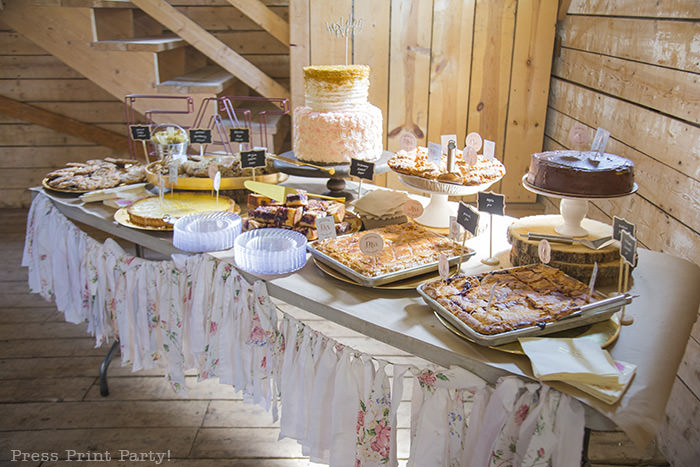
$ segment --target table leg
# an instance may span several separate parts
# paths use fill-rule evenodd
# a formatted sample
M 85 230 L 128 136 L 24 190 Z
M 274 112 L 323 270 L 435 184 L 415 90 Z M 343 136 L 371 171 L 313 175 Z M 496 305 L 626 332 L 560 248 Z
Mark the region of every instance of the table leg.
M 107 371 L 113 357 L 115 353 L 119 348 L 119 341 L 116 339 L 100 366 L 99 375 L 100 388 L 100 392 L 101 396 L 105 397 L 109 395 L 107 380 Z
M 137 258 L 142 258 L 144 257 L 144 253 L 143 246 L 139 244 L 134 244 L 135 248 L 135 256 L 139 257 Z

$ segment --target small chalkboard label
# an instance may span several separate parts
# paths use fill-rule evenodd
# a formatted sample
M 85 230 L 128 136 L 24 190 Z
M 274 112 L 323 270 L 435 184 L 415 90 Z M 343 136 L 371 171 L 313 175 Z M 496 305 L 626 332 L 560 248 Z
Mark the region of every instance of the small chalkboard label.
M 637 240 L 634 236 L 630 235 L 626 230 L 621 231 L 620 248 L 620 254 L 626 263 L 627 263 L 631 266 L 634 266 L 636 259 Z
M 335 221 L 333 216 L 326 216 L 324 217 L 318 217 L 316 220 L 316 225 L 318 236 L 319 241 L 336 238 Z
M 245 128 L 231 128 L 230 131 L 230 141 L 238 143 L 250 143 L 250 138 L 249 129 Z
M 208 144 L 212 143 L 212 134 L 211 129 L 198 128 L 194 128 L 189 130 L 190 143 L 203 144 Z
M 372 180 L 374 173 L 374 163 L 352 158 L 350 168 L 350 175 L 363 179 Z
M 458 209 L 457 221 L 465 230 L 469 231 L 472 235 L 476 235 L 480 214 L 472 207 L 460 201 Z
M 621 241 L 621 232 L 624 231 L 628 232 L 631 236 L 635 237 L 636 229 L 635 224 L 631 223 L 624 219 L 616 216 L 614 216 L 613 223 L 613 239 Z
M 478 192 L 477 207 L 478 211 L 486 212 L 492 214 L 503 216 L 504 215 L 505 201 L 505 195 L 491 192 Z
M 241 151 L 241 166 L 243 169 L 248 168 L 264 167 L 266 164 L 266 154 L 265 150 L 254 150 L 250 151 Z
M 138 140 L 147 141 L 151 139 L 151 134 L 150 127 L 145 125 L 130 125 L 129 127 L 131 135 L 132 140 Z

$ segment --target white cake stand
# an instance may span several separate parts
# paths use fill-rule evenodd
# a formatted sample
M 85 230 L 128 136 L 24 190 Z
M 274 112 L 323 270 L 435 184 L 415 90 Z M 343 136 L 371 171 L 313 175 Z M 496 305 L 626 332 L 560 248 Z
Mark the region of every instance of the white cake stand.
M 582 226 L 582 221 L 586 216 L 588 209 L 588 200 L 612 199 L 631 195 L 637 191 L 638 185 L 634 183 L 632 190 L 626 193 L 617 195 L 585 195 L 557 192 L 545 190 L 534 186 L 527 182 L 527 173 L 522 178 L 522 185 L 528 190 L 536 194 L 561 199 L 560 208 L 560 213 L 564 222 L 555 228 L 556 232 L 562 235 L 572 237 L 579 237 L 586 236 L 590 233 Z
M 415 219 L 418 223 L 429 227 L 438 228 L 449 228 L 449 217 L 456 214 L 453 207 L 448 204 L 448 196 L 463 196 L 472 195 L 485 190 L 501 178 L 489 182 L 478 185 L 462 185 L 453 183 L 441 182 L 436 180 L 398 173 L 399 180 L 405 185 L 424 192 L 430 193 L 430 202 L 424 209 L 423 215 Z

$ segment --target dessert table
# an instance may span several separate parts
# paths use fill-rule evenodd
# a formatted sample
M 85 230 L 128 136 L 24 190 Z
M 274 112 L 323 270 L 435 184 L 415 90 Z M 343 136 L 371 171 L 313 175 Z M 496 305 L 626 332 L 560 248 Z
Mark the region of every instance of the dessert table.
M 664 416 L 664 410 L 700 304 L 700 267 L 688 261 L 658 252 L 640 250 L 638 264 L 633 273 L 630 292 L 639 296 L 627 309 L 626 313 L 634 317 L 633 325 L 623 327 L 616 342 L 608 348 L 613 358 L 637 365 L 637 372 L 629 388 L 617 404 L 608 405 L 564 383 L 547 383 L 557 389 L 575 397 L 586 404 L 586 425 L 593 429 L 621 428 L 640 446 L 646 445 L 653 437 Z M 441 324 L 415 290 L 395 290 L 364 288 L 335 279 L 322 272 L 310 258 L 306 265 L 295 273 L 282 276 L 262 277 L 239 271 L 248 282 L 264 279 L 271 296 L 366 335 L 443 366 L 455 365 L 464 368 L 493 383 L 501 376 L 512 375 L 533 378 L 530 363 L 527 357 L 480 346 L 459 338 Z M 98 203 L 84 204 L 77 198 L 44 191 L 62 215 L 164 255 L 183 252 L 172 246 L 172 233 L 137 230 L 117 224 L 113 219 L 114 210 Z M 501 261 L 499 266 L 487 266 L 480 261 L 489 256 L 489 229 L 465 243 L 477 253 L 461 266 L 464 271 L 474 273 L 509 266 L 506 230 L 514 218 L 494 216 L 493 253 Z M 234 264 L 233 250 L 209 253 L 222 261 Z M 313 190 L 308 180 L 291 176 L 286 183 Z M 488 222 L 488 216 L 482 216 L 483 221 Z

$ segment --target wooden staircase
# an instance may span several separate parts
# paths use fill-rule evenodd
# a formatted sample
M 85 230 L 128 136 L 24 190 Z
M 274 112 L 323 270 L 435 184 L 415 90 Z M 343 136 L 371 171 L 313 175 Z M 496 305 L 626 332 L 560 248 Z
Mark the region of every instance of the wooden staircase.
M 6 0 L 0 14 L 5 23 L 95 83 L 120 100 L 129 94 L 160 95 L 188 95 L 193 98 L 195 111 L 204 98 L 258 94 L 265 97 L 289 98 L 288 90 L 179 10 L 170 4 L 185 5 L 186 1 L 167 2 L 163 0 L 36 0 L 30 1 Z M 288 46 L 289 25 L 259 0 L 242 2 L 229 0 L 231 8 L 235 6 L 279 41 Z M 270 149 L 279 150 L 289 131 L 289 117 L 269 115 L 267 132 L 276 142 Z M 169 113 L 167 121 L 187 126 L 192 124 L 193 115 L 180 116 Z M 245 106 L 256 116 L 261 110 L 278 110 L 277 106 L 267 103 Z M 179 102 L 159 101 L 165 111 L 182 107 Z M 137 112 L 145 113 L 153 102 L 141 101 L 135 103 Z M 254 124 L 253 134 L 259 129 Z

